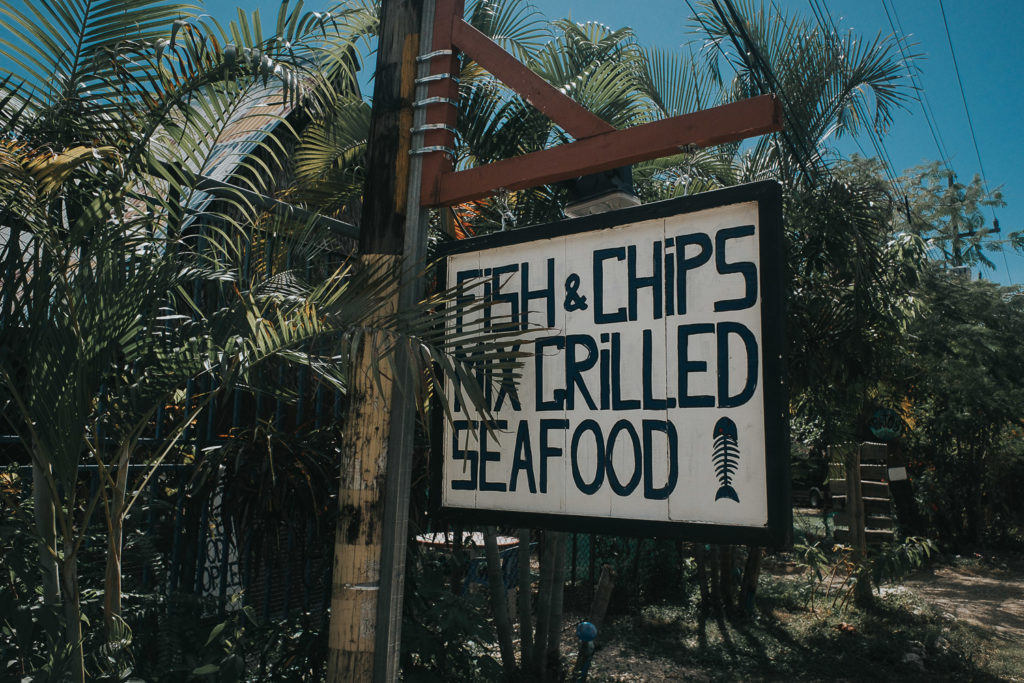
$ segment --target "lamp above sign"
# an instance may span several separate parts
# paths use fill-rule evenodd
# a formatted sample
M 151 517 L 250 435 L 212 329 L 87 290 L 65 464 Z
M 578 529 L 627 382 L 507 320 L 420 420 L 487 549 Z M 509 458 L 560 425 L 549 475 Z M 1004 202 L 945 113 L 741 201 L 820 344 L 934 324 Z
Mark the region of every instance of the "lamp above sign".
M 525 322 L 519 352 L 529 352 L 518 384 L 490 382 L 486 392 L 492 419 L 489 430 L 478 415 L 460 403 L 450 377 L 445 388 L 457 411 L 452 421 L 437 426 L 431 494 L 440 513 L 490 523 L 638 535 L 668 535 L 712 542 L 779 544 L 785 542 L 790 524 L 786 395 L 783 380 L 783 342 L 781 193 L 777 182 L 764 182 L 452 243 L 443 255 L 447 285 L 480 283 L 465 299 L 488 297 L 494 306 L 456 320 L 460 333 L 501 316 Z

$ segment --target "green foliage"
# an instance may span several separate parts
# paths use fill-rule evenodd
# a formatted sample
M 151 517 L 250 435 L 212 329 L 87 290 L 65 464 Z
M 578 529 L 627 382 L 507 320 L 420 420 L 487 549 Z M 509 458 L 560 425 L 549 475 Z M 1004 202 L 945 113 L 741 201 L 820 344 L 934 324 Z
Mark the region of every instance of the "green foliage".
M 819 594 L 830 609 L 845 609 L 850 605 L 858 577 L 858 566 L 853 560 L 853 549 L 848 546 L 836 544 L 829 550 L 822 549 L 820 541 L 810 545 L 804 544 L 797 544 L 793 547 L 797 554 L 797 566 L 805 568 L 809 589 L 807 596 L 807 607 L 814 609 L 815 599 Z
M 994 238 L 995 225 L 987 225 L 986 210 L 991 212 L 1005 205 L 1000 189 L 990 190 L 977 174 L 966 184 L 958 181 L 952 171 L 935 161 L 910 170 L 901 181 L 909 201 L 906 212 L 901 216 L 907 228 L 927 241 L 932 259 L 954 266 L 995 266 L 988 256 L 1007 247 L 1024 249 L 1024 231 L 1011 232 L 1005 242 Z
M 411 548 L 406 575 L 406 598 L 404 603 L 401 659 L 404 679 L 412 681 L 488 681 L 501 679 L 502 666 L 488 650 L 495 639 L 493 627 L 482 615 L 489 612 L 486 593 L 482 591 L 461 591 L 461 574 L 458 570 L 461 560 L 450 553 Z M 459 593 L 452 592 L 451 581 L 458 583 Z
M 292 134 L 283 119 L 243 157 L 224 159 L 221 155 L 241 127 L 268 124 L 256 103 L 285 113 L 302 106 L 312 115 L 334 102 L 325 95 L 336 83 L 355 89 L 353 45 L 375 27 L 375 15 L 365 5 L 324 14 L 283 3 L 274 33 L 264 34 L 258 14 L 242 14 L 226 29 L 182 6 L 160 1 L 103 4 L 53 0 L 29 6 L 0 5 L 5 53 L 23 69 L 3 81 L 0 103 L 6 113 L 0 160 L 0 254 L 5 283 L 0 308 L 0 406 L 42 474 L 58 522 L 67 643 L 75 650 L 77 679 L 85 675 L 79 630 L 79 600 L 90 585 L 77 579 L 79 556 L 97 509 L 104 513 L 111 570 L 118 571 L 124 522 L 143 490 L 128 487 L 128 465 L 144 455 L 154 467 L 170 454 L 197 417 L 225 388 L 251 388 L 267 380 L 261 369 L 278 362 L 301 366 L 342 392 L 348 385 L 347 361 L 363 346 L 373 348 L 371 372 L 393 374 L 399 355 L 410 360 L 419 406 L 438 382 L 436 368 L 455 378 L 466 403 L 484 404 L 476 375 L 514 377 L 518 359 L 504 348 L 510 334 L 466 331 L 458 338 L 443 338 L 449 316 L 474 312 L 445 306 L 451 293 L 441 293 L 407 310 L 391 311 L 398 271 L 335 262 L 327 274 L 311 274 L 305 258 L 311 251 L 337 249 L 337 239 L 262 213 L 241 192 L 210 199 L 200 187 L 204 175 L 234 168 L 233 180 L 257 192 L 287 163 L 281 134 Z M 105 583 L 107 650 L 97 653 L 97 667 L 128 649 L 131 641 L 117 615 L 123 600 L 116 581 Z M 174 422 L 153 452 L 138 449 L 156 414 L 167 405 Z M 82 487 L 79 464 L 90 455 L 99 469 L 99 486 Z M 327 47 L 343 54 L 320 70 L 314 57 Z
M 872 579 L 876 587 L 880 587 L 885 582 L 897 581 L 921 566 L 937 552 L 937 544 L 932 540 L 924 537 L 912 536 L 897 541 L 886 543 L 873 551 L 870 559 Z
M 837 165 L 833 175 L 808 189 L 795 190 L 787 199 L 788 268 L 792 282 L 787 299 L 790 391 L 798 419 L 816 432 L 818 451 L 825 445 L 859 438 L 857 427 L 869 405 L 870 393 L 881 381 L 891 376 L 906 340 L 906 329 L 919 307 L 914 291 L 924 259 L 923 242 L 906 233 L 892 234 L 893 215 L 897 208 L 876 162 L 856 157 L 849 162 Z
M 1024 516 L 1017 491 L 1024 481 L 1024 448 L 1019 407 L 1024 403 L 1024 355 L 1019 341 L 1024 333 L 1024 299 L 1012 288 L 1002 288 L 986 281 L 971 281 L 937 269 L 929 273 L 920 293 L 925 310 L 910 329 L 912 344 L 900 370 L 907 399 L 905 420 L 912 426 L 907 439 L 916 493 L 927 519 L 944 543 L 968 545 L 989 541 L 1009 541 L 1011 528 L 1019 527 Z
M 825 541 L 808 539 L 806 543 L 796 543 L 793 548 L 796 558 L 796 565 L 804 570 L 806 581 L 806 605 L 814 610 L 816 598 L 820 596 L 829 609 L 845 610 L 850 607 L 857 581 L 861 578 L 860 565 L 855 561 L 853 548 L 844 544 L 824 545 Z M 869 549 L 869 556 L 864 562 L 875 586 L 880 590 L 884 583 L 896 581 L 923 565 L 937 550 L 936 542 L 922 537 L 907 537 Z
M 33 681 L 57 680 L 66 668 L 66 659 L 69 653 L 62 645 L 64 628 L 63 613 L 59 606 L 44 603 L 38 563 L 38 548 L 31 506 L 21 490 L 23 483 L 13 471 L 0 471 L 0 506 L 3 510 L 0 520 L 0 652 L 4 653 L 0 666 L 0 678 L 14 680 L 27 679 Z

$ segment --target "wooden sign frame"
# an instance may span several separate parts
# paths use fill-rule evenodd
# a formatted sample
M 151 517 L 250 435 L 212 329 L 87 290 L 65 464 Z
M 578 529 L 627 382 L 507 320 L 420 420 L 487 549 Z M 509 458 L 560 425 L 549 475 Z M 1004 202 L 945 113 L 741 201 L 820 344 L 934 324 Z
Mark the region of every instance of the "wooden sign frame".
M 443 502 L 445 434 L 442 410 L 435 411 L 431 465 L 430 501 L 432 515 L 476 525 L 491 524 L 513 527 L 549 528 L 591 533 L 685 538 L 692 541 L 770 546 L 785 545 L 790 537 L 792 525 L 790 497 L 788 438 L 788 403 L 785 381 L 783 274 L 783 248 L 780 186 L 772 180 L 595 215 L 448 243 L 442 247 L 442 279 L 447 282 L 447 265 L 453 256 L 517 245 L 528 248 L 530 243 L 557 237 L 588 234 L 596 231 L 756 202 L 760 328 L 759 332 L 764 441 L 764 523 L 752 525 L 703 521 L 670 521 L 541 512 L 497 510 L 472 507 L 445 506 Z

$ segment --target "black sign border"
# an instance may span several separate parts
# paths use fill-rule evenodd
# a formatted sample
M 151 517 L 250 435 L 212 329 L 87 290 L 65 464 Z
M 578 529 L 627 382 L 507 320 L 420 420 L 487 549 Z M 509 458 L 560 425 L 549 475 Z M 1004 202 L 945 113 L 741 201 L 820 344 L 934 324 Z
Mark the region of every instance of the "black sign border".
M 758 203 L 762 339 L 766 456 L 767 522 L 765 527 L 725 524 L 659 521 L 443 506 L 442 500 L 443 478 L 443 411 L 434 406 L 431 430 L 429 516 L 472 525 L 495 525 L 641 537 L 667 537 L 706 543 L 741 544 L 774 547 L 789 545 L 792 535 L 792 518 L 789 459 L 788 400 L 786 365 L 782 206 L 782 191 L 779 183 L 771 179 L 594 215 L 445 243 L 439 247 L 439 282 L 446 283 L 448 256 L 594 231 L 752 201 Z

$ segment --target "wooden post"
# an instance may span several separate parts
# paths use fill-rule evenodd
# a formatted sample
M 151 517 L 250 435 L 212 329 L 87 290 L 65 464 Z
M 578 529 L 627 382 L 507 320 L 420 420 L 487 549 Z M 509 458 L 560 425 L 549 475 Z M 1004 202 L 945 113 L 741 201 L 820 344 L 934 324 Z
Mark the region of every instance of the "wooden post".
M 408 496 L 408 472 L 412 430 L 404 413 L 410 409 L 406 391 L 393 392 L 393 382 L 406 380 L 409 371 L 398 368 L 394 378 L 373 376 L 373 344 L 362 344 L 353 360 L 348 395 L 349 406 L 342 435 L 341 476 L 332 586 L 327 679 L 330 683 L 396 680 L 404 568 L 404 551 Z M 359 246 L 363 267 L 388 271 L 396 280 L 382 315 L 403 305 L 398 279 L 416 268 L 416 254 L 422 254 L 422 216 L 417 187 L 410 188 L 411 144 L 417 56 L 424 0 L 387 0 L 383 3 L 367 159 L 368 173 L 364 195 Z
M 614 587 L 615 572 L 610 564 L 602 564 L 600 578 L 596 585 L 594 597 L 589 612 L 589 621 L 600 630 L 608 609 Z
M 513 632 L 504 582 L 500 556 L 497 543 L 497 529 L 493 526 L 487 526 L 484 532 L 484 537 L 488 583 L 492 609 L 494 616 L 503 668 L 507 676 L 513 676 L 516 669 L 515 653 L 513 643 Z
M 845 463 L 847 487 L 847 516 L 849 524 L 850 538 L 853 548 L 853 560 L 857 567 L 857 574 L 858 578 L 855 590 L 855 594 L 858 602 L 866 602 L 871 600 L 870 573 L 866 565 L 867 551 L 864 506 L 861 486 L 860 451 L 856 446 L 845 449 Z

